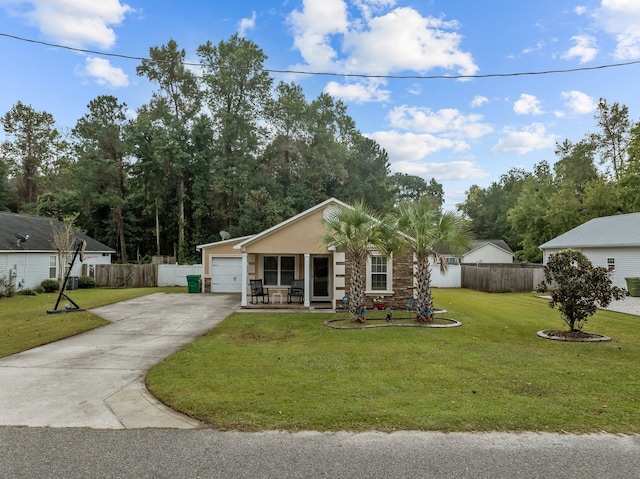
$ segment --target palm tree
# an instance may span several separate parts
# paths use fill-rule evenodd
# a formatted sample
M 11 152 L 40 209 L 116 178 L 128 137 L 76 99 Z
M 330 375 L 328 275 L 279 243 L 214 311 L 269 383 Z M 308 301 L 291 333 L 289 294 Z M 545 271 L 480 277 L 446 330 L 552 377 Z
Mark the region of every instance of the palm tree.
M 386 222 L 376 219 L 368 207 L 362 202 L 357 202 L 353 206 L 336 208 L 323 218 L 323 232 L 320 238 L 321 242 L 328 247 L 333 247 L 337 251 L 345 253 L 347 261 L 350 261 L 352 268 L 349 286 L 349 312 L 351 321 L 364 320 L 360 312 L 364 302 L 365 280 L 366 267 L 365 262 L 370 250 L 375 250 L 384 255 L 390 254 L 390 237 L 395 235 L 388 226 Z
M 425 305 L 430 308 L 432 304 L 431 277 L 431 263 L 439 265 L 440 271 L 444 272 L 447 268 L 446 258 L 437 252 L 435 248 L 446 246 L 453 252 L 461 252 L 468 248 L 472 239 L 463 217 L 452 211 L 441 212 L 439 208 L 426 196 L 415 202 L 404 202 L 399 205 L 398 228 L 405 235 L 399 236 L 405 241 L 405 246 L 412 250 L 415 256 L 415 283 L 414 306 L 418 320 L 427 321 L 433 317 L 424 313 Z

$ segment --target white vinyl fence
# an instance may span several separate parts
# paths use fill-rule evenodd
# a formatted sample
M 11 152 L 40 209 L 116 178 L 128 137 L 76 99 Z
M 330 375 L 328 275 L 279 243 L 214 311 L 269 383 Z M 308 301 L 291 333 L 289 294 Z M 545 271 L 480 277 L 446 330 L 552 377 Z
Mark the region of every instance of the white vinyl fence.
M 203 268 L 202 264 L 192 265 L 162 264 L 158 264 L 158 286 L 188 286 L 186 277 L 189 275 L 200 275 L 203 279 Z
M 462 283 L 461 278 L 461 265 L 457 264 L 455 265 L 448 265 L 447 269 L 444 273 L 440 271 L 439 267 L 432 265 L 431 274 L 431 283 L 433 287 L 440 288 L 460 288 Z

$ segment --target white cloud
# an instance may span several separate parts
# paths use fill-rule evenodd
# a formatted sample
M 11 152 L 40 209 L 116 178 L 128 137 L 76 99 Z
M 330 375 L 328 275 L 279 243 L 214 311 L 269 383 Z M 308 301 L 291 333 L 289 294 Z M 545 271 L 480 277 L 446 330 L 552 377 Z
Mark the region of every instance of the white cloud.
M 578 58 L 580 64 L 586 63 L 593 60 L 596 56 L 598 52 L 597 43 L 595 38 L 589 35 L 577 35 L 570 38 L 576 44 L 565 52 L 562 56 L 563 59 L 569 60 L 574 58 Z
M 244 18 L 240 20 L 239 25 L 239 35 L 244 37 L 247 31 L 251 30 L 255 28 L 256 14 L 255 10 L 254 12 L 253 10 L 251 18 Z
M 436 153 L 444 149 L 454 149 L 457 143 L 453 139 L 439 138 L 433 135 L 424 133 L 420 134 L 409 132 L 400 132 L 392 130 L 390 131 L 381 131 L 368 135 L 379 143 L 387 152 L 392 163 L 400 161 L 413 161 L 422 159 L 429 155 Z
M 457 161 L 438 163 L 414 162 L 400 161 L 392 165 L 392 171 L 418 176 L 429 179 L 434 178 L 438 181 L 463 180 L 469 180 L 490 176 L 476 164 L 469 161 Z M 463 199 L 467 198 L 464 195 Z
M 576 6 L 574 10 L 574 12 L 578 15 L 583 15 L 587 12 L 587 8 L 584 6 Z
M 475 108 L 481 107 L 484 104 L 489 102 L 489 100 L 486 96 L 476 95 L 473 99 L 471 103 L 471 106 Z
M 370 19 L 373 15 L 373 14 L 381 11 L 385 8 L 393 7 L 396 3 L 396 0 L 354 0 L 353 2 L 358 8 L 362 13 L 365 19 Z
M 529 47 L 525 48 L 522 52 L 522 54 L 530 54 L 543 49 L 546 45 L 547 44 L 543 41 L 538 41 L 535 47 Z
M 436 112 L 424 107 L 411 107 L 404 105 L 393 109 L 389 114 L 390 123 L 392 127 L 424 133 L 433 134 L 439 134 L 446 138 L 469 139 L 477 139 L 493 131 L 491 126 L 482 122 L 484 117 L 479 114 L 473 114 L 465 115 L 456 109 L 442 109 Z
M 289 21 L 292 26 L 294 35 L 294 44 L 309 66 L 321 70 L 331 70 L 335 68 L 334 63 L 337 53 L 331 45 L 331 36 L 337 34 L 345 34 L 349 25 L 347 18 L 347 7 L 343 0 L 323 0 L 319 1 L 309 0 L 304 0 L 302 11 L 294 10 L 289 16 Z
M 538 115 L 544 113 L 540 105 L 540 101 L 533 95 L 523 93 L 518 100 L 514 102 L 513 109 L 516 114 L 523 115 L 527 114 Z
M 560 94 L 564 100 L 566 105 L 571 109 L 572 113 L 579 114 L 586 114 L 595 111 L 596 107 L 596 102 L 591 97 L 584 93 L 576 90 L 564 91 Z
M 77 74 L 81 76 L 87 76 L 93 78 L 97 84 L 114 88 L 125 87 L 129 85 L 129 80 L 127 75 L 119 68 L 112 66 L 108 60 L 94 57 L 87 57 L 85 60 L 85 65 L 83 69 L 77 71 Z
M 116 36 L 112 27 L 120 24 L 124 19 L 126 15 L 134 11 L 132 7 L 117 0 L 102 0 L 98 1 L 76 0 L 12 0 L 3 3 L 8 5 L 8 10 L 11 15 L 23 18 L 30 24 L 39 29 L 44 36 L 69 46 L 81 48 L 91 44 L 106 49 L 111 48 L 115 44 Z
M 606 32 L 612 35 L 616 38 L 617 44 L 615 55 L 616 59 L 624 60 L 640 58 L 640 30 L 638 26 L 640 23 L 640 2 L 633 0 L 602 0 L 600 5 L 595 14 L 596 19 Z
M 402 7 L 394 10 L 384 15 L 372 18 L 367 24 L 367 29 L 356 31 L 352 30 L 345 36 L 344 49 L 349 56 L 345 63 L 350 70 L 382 74 L 407 70 L 425 72 L 437 68 L 456 71 L 461 74 L 475 74 L 478 69 L 469 53 L 460 50 L 461 36 L 454 31 L 457 27 L 457 22 L 447 22 L 439 18 L 425 17 L 412 8 Z
M 540 123 L 534 123 L 519 131 L 509 127 L 505 128 L 504 132 L 506 136 L 500 139 L 496 145 L 490 150 L 495 153 L 515 153 L 521 155 L 540 149 L 551 148 L 555 146 L 556 136 L 547 132 L 545 126 Z
M 324 92 L 334 97 L 348 101 L 352 101 L 358 103 L 369 102 L 373 101 L 380 102 L 388 101 L 390 99 L 391 91 L 381 88 L 387 83 L 379 80 L 370 80 L 355 83 L 341 84 L 334 81 L 329 82 L 325 87 Z
M 487 97 L 479 95 L 475 95 L 471 102 L 471 106 L 474 108 L 477 108 L 489 102 L 489 100 Z
M 357 18 L 348 17 L 346 1 L 342 0 L 304 0 L 302 10 L 294 10 L 288 17 L 294 34 L 294 45 L 299 51 L 308 67 L 318 71 L 333 71 L 349 73 L 386 74 L 402 71 L 412 71 L 425 72 L 438 68 L 465 74 L 475 74 L 478 69 L 471 54 L 460 49 L 462 36 L 455 31 L 459 25 L 454 21 L 446 21 L 440 18 L 425 17 L 413 8 L 403 7 L 396 8 L 386 13 L 380 13 L 383 9 L 396 5 L 394 0 L 360 0 L 356 3 L 364 16 Z

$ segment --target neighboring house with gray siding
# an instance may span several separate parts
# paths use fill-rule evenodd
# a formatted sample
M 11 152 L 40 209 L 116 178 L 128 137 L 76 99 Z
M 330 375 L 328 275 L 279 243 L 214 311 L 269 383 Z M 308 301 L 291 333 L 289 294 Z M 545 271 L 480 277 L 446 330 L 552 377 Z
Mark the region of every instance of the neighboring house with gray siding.
M 58 253 L 52 243 L 54 230 L 64 228 L 64 224 L 57 220 L 52 218 L 6 212 L 0 212 L 0 278 L 10 280 L 17 290 L 37 288 L 45 279 L 57 279 L 65 274 L 68 265 L 59 265 Z M 81 276 L 85 265 L 87 271 L 93 264 L 111 264 L 111 256 L 115 254 L 115 250 L 82 233 L 74 231 L 75 239 L 86 241 L 86 246 L 82 262 L 78 257 L 70 276 Z
M 618 215 L 596 218 L 589 221 L 541 245 L 540 248 L 543 252 L 543 263 L 546 264 L 550 255 L 568 248 L 579 250 L 587 256 L 594 266 L 601 266 L 610 269 L 612 282 L 615 286 L 626 287 L 625 277 L 640 277 L 640 213 L 629 213 L 631 214 Z

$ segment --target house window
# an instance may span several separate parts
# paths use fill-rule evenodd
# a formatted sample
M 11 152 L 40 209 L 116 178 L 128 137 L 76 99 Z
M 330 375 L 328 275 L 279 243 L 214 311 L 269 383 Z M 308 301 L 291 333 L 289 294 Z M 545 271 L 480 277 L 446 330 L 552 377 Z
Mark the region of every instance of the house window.
M 459 261 L 458 258 L 454 257 L 447 257 L 446 259 L 446 263 L 449 265 L 457 265 Z
M 367 264 L 367 282 L 366 289 L 369 291 L 391 291 L 391 274 L 392 268 L 391 263 L 391 259 L 380 255 L 372 255 L 368 257 Z
M 56 256 L 50 256 L 49 267 L 49 278 L 52 279 L 57 279 L 57 260 Z
M 263 262 L 263 277 L 265 285 L 274 286 L 290 286 L 295 277 L 295 256 L 265 256 Z
M 611 272 L 615 271 L 615 258 L 607 258 L 607 266 L 609 271 Z

